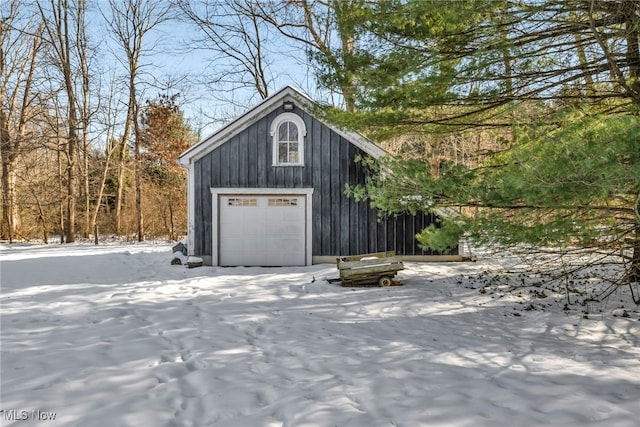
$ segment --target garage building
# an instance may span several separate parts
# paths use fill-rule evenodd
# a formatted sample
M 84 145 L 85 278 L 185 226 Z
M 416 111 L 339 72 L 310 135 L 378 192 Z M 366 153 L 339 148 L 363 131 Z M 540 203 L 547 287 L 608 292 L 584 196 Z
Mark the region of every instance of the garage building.
M 406 258 L 439 255 L 419 249 L 415 234 L 436 220 L 432 214 L 387 216 L 380 219 L 377 211 L 365 202 L 358 202 L 345 195 L 345 185 L 364 184 L 368 170 L 356 161 L 357 156 L 381 157 L 387 152 L 357 133 L 341 129 L 313 116 L 314 102 L 301 92 L 291 87 L 285 87 L 218 131 L 193 146 L 179 157 L 180 163 L 188 172 L 188 249 L 190 254 L 203 258 L 205 264 L 227 266 L 266 266 L 307 265 L 320 262 L 335 261 L 334 257 L 392 250 Z

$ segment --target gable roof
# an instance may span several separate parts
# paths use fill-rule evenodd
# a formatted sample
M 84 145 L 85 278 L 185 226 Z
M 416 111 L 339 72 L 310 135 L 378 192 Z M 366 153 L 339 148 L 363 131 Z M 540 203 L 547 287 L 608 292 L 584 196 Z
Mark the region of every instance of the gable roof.
M 227 125 L 195 144 L 180 155 L 179 162 L 182 166 L 187 166 L 215 149 L 249 126 L 268 114 L 285 101 L 292 101 L 299 106 L 311 109 L 317 104 L 301 91 L 290 86 L 286 86 L 237 118 Z M 374 158 L 379 158 L 388 153 L 371 141 L 358 133 L 337 127 L 316 117 L 323 124 Z

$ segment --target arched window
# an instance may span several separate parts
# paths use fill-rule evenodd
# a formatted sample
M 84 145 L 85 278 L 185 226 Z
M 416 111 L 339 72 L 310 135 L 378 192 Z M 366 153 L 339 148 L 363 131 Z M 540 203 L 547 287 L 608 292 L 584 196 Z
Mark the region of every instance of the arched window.
M 289 165 L 300 166 L 304 165 L 304 138 L 306 134 L 306 128 L 304 122 L 301 117 L 293 113 L 284 113 L 275 118 L 272 124 L 271 133 L 273 140 L 273 165 L 280 166 L 285 166 Z

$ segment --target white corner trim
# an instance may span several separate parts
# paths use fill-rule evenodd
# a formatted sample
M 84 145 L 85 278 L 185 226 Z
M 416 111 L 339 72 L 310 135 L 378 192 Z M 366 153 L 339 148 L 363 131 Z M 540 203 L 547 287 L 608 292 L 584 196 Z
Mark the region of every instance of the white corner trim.
M 194 255 L 195 253 L 194 247 L 195 245 L 195 185 L 194 166 L 192 162 L 184 166 L 187 170 L 187 247 L 188 255 Z
M 312 200 L 313 188 L 216 188 L 210 188 L 212 198 L 212 266 L 219 266 L 219 222 L 220 218 L 219 205 L 220 196 L 235 195 L 255 195 L 259 196 L 274 195 L 300 195 L 305 197 L 306 204 L 305 209 L 306 221 L 305 240 L 306 244 L 305 265 L 312 265 Z

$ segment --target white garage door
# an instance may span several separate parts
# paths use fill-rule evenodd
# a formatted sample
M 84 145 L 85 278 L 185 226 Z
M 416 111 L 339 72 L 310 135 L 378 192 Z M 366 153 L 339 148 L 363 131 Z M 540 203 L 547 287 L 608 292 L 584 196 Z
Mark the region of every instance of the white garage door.
M 225 266 L 264 266 L 305 265 L 306 255 L 306 201 L 304 195 L 290 195 L 222 195 L 219 200 L 219 264 Z

